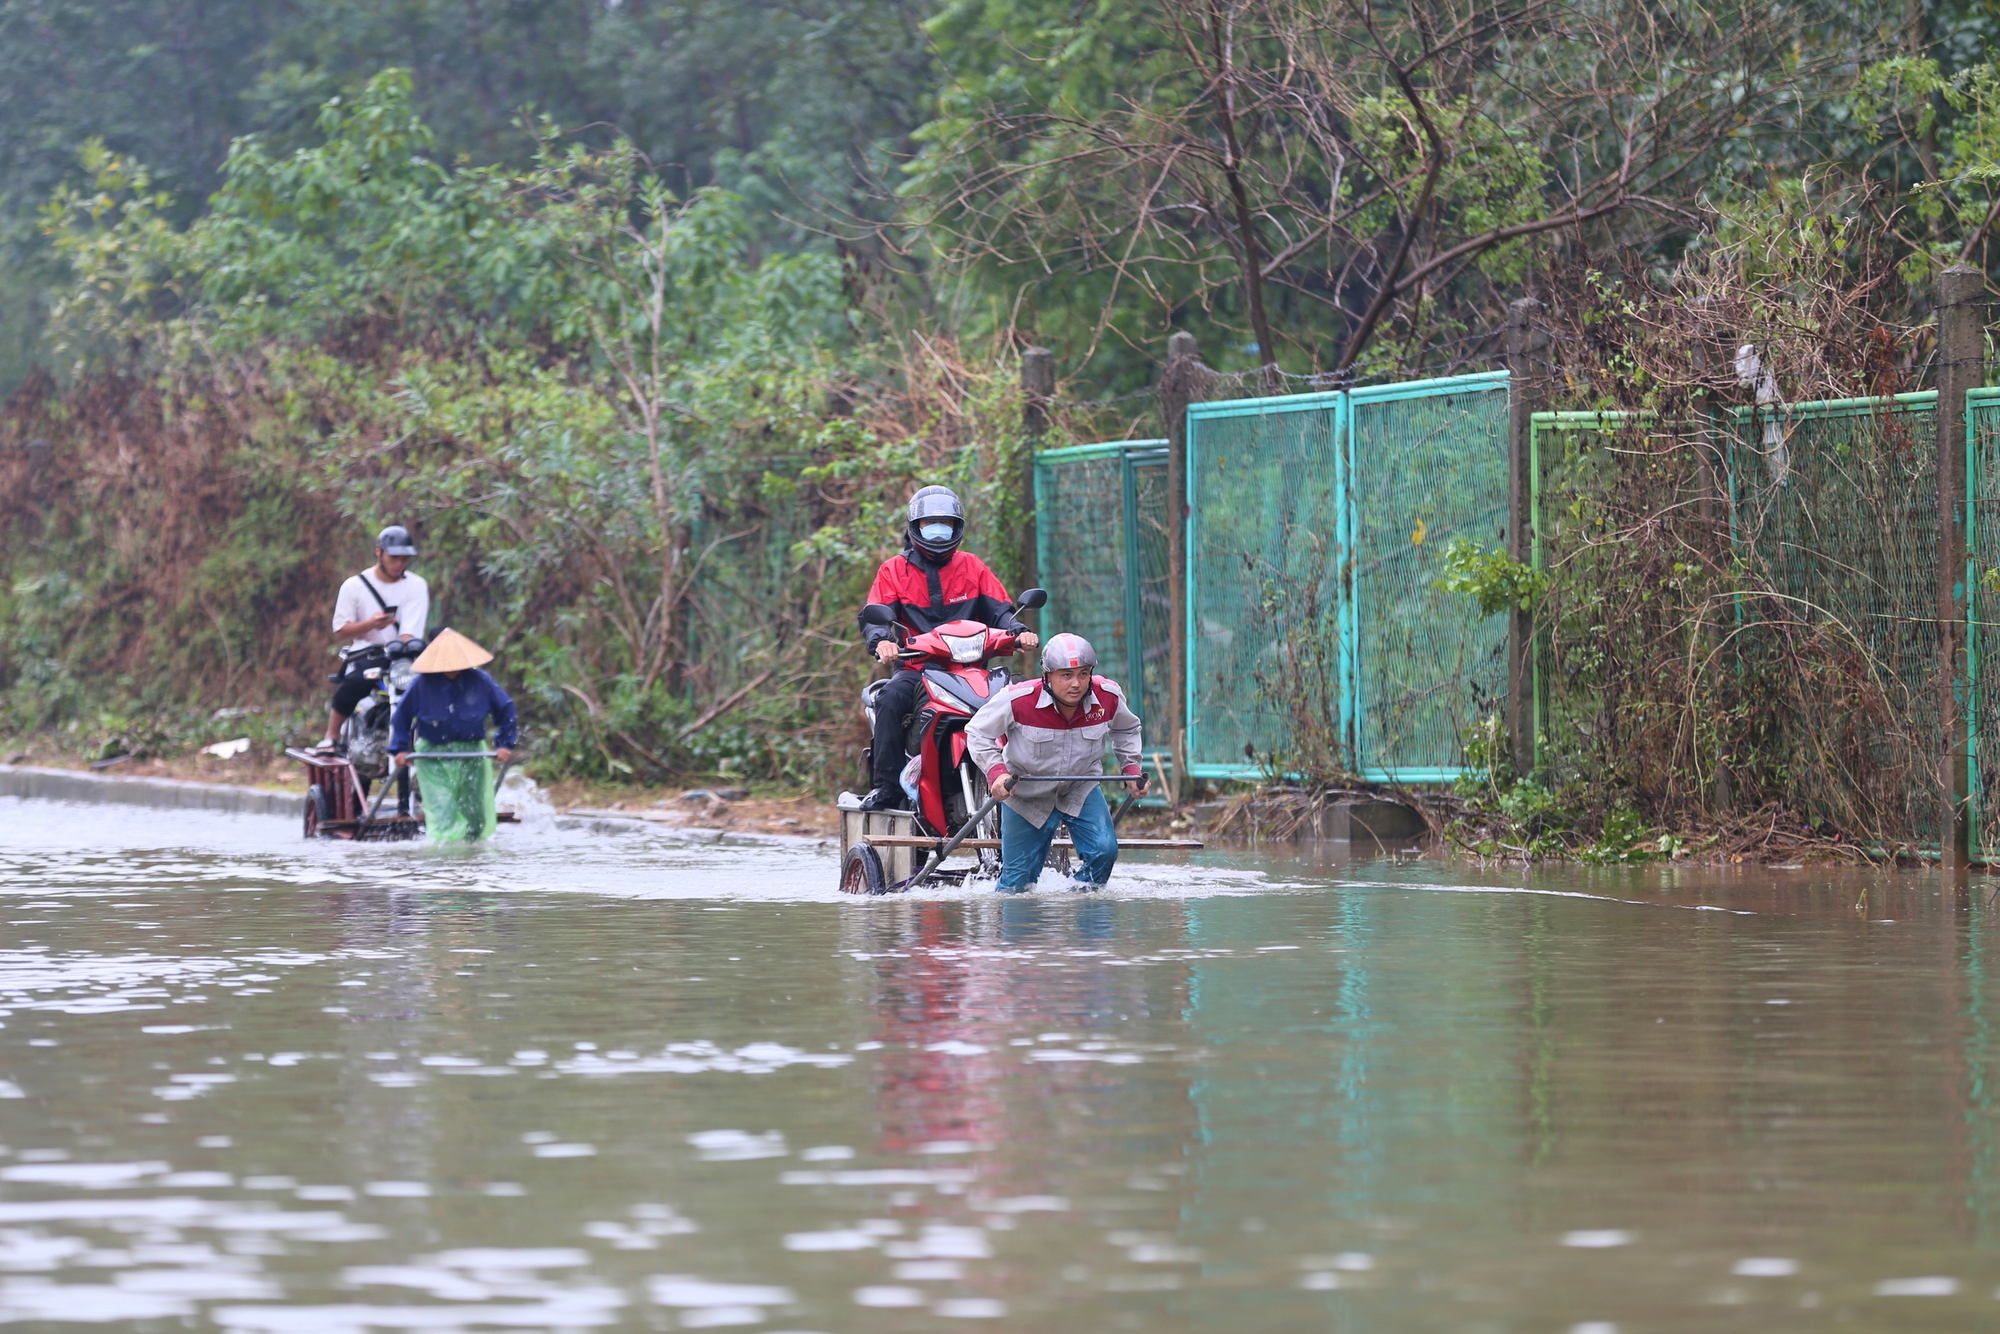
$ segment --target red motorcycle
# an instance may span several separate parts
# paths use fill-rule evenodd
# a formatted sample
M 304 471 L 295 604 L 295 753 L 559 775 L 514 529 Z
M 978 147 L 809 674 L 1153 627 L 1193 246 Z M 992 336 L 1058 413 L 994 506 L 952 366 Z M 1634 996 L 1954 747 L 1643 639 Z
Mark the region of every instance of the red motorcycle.
M 985 803 L 988 793 L 985 776 L 971 760 L 964 727 L 975 712 L 1013 681 L 1009 669 L 991 664 L 1014 654 L 1019 636 L 970 620 L 959 620 L 910 638 L 899 651 L 902 664 L 923 671 L 923 688 L 904 745 L 918 760 L 916 826 L 922 835 L 949 840 Z M 874 849 L 857 844 L 844 868 L 842 889 L 856 893 L 883 893 L 887 889 L 885 872 Z M 861 613 L 868 624 L 894 626 L 897 622 L 890 606 L 870 603 Z M 998 808 L 987 813 L 973 834 L 982 839 L 999 839 Z M 997 877 L 1000 854 L 991 848 L 978 850 L 979 874 Z M 887 681 L 877 681 L 864 688 L 863 701 L 872 730 L 877 699 Z M 1025 610 L 1045 606 L 1048 594 L 1039 588 L 1023 590 L 1016 606 Z

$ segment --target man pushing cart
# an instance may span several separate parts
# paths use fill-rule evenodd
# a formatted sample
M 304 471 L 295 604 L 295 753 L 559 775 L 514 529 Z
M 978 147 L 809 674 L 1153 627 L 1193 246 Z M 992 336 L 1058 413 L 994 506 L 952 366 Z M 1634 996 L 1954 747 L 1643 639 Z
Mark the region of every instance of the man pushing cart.
M 1097 780 L 1070 776 L 1101 773 L 1108 738 L 1122 777 L 1130 779 L 1135 799 L 1148 789 L 1141 764 L 1142 726 L 1117 684 L 1094 673 L 1098 658 L 1087 639 L 1064 632 L 1049 639 L 1041 656 L 1042 676 L 1007 687 L 977 712 L 964 729 L 973 761 L 985 774 L 990 792 L 1003 802 L 1000 892 L 1024 892 L 1036 883 L 1059 825 L 1067 825 L 1081 863 L 1077 880 L 1096 887 L 1106 884 L 1119 855 L 1115 822 Z M 1059 782 L 1037 776 L 1064 776 Z

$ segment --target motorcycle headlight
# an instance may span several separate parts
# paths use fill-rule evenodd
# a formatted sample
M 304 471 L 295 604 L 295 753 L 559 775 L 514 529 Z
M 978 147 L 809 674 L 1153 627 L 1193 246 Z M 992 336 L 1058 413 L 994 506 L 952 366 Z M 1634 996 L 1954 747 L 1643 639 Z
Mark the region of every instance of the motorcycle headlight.
M 944 636 L 944 641 L 951 652 L 952 660 L 957 663 L 970 663 L 978 661 L 985 655 L 986 638 L 984 634 L 973 636 Z
M 389 682 L 398 690 L 407 689 L 415 674 L 411 662 L 407 659 L 398 659 L 391 664 L 388 670 Z

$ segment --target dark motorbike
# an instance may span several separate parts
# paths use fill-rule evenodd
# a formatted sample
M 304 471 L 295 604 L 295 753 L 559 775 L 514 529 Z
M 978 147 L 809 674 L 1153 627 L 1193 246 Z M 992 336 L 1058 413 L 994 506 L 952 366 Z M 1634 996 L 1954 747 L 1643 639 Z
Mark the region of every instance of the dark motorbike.
M 389 744 L 392 713 L 414 681 L 413 663 L 426 646 L 423 640 L 399 641 L 371 647 L 346 659 L 342 672 L 329 678 L 337 682 L 349 671 L 361 672 L 373 684 L 340 730 L 334 755 L 293 749 L 285 752 L 308 766 L 311 776 L 304 808 L 305 837 L 396 839 L 416 837 L 422 830 L 421 815 L 411 815 L 413 793 L 421 810 L 421 800 L 411 768 L 394 769 Z M 394 782 L 396 798 L 395 815 L 372 819 L 368 793 L 376 782 Z
M 337 746 L 362 781 L 363 790 L 392 775 L 392 758 L 389 748 L 392 713 L 415 681 L 414 663 L 425 647 L 425 641 L 413 639 L 372 647 L 349 663 L 349 671 L 360 670 L 373 684 L 373 689 L 361 699 L 341 730 Z M 409 814 L 411 771 L 406 768 L 393 771 L 397 789 L 397 814 Z

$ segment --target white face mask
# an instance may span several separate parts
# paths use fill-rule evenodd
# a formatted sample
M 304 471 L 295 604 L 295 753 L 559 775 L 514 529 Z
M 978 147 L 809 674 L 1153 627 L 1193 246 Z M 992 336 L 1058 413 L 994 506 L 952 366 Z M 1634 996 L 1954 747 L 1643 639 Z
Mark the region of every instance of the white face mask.
M 934 543 L 943 543 L 951 539 L 953 532 L 953 526 L 948 523 L 939 522 L 921 525 L 919 531 L 924 540 Z

